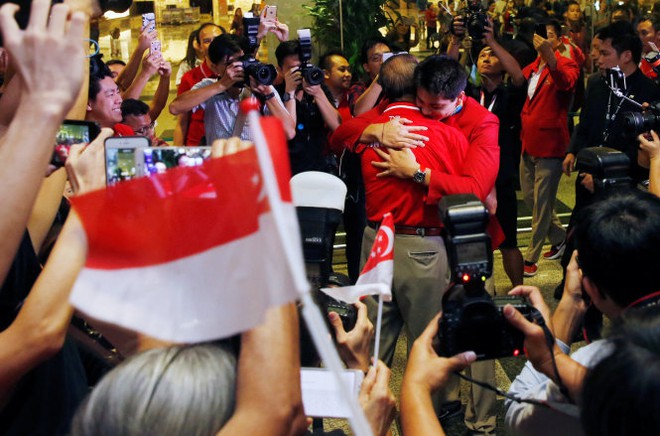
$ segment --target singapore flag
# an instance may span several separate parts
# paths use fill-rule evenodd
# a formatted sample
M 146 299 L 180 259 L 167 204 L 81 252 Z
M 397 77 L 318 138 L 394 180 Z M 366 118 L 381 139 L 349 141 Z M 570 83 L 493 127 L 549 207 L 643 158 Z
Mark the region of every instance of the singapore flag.
M 368 295 L 380 295 L 383 301 L 391 301 L 392 296 L 391 291 L 393 272 L 393 259 L 394 227 L 392 213 L 386 213 L 383 217 L 382 221 L 375 238 L 370 255 L 355 285 L 351 286 L 334 288 L 325 288 L 321 290 L 328 295 L 336 299 L 350 304 L 354 304 L 362 297 Z

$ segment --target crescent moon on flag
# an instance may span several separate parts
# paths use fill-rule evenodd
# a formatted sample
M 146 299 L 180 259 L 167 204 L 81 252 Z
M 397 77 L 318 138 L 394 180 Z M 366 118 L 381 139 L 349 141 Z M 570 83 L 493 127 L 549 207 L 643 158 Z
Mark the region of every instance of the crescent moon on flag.
M 386 248 L 382 254 L 381 253 L 380 257 L 385 257 L 391 253 L 392 251 L 394 242 L 393 237 L 393 231 L 390 227 L 386 227 L 382 226 L 381 229 L 387 236 L 387 244 Z

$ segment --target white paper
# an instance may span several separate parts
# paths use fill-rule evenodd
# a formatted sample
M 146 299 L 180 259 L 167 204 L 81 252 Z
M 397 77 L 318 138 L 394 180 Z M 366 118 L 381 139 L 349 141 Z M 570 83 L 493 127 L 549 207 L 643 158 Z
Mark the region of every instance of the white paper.
M 347 418 L 351 415 L 351 410 L 349 406 L 342 397 L 339 386 L 338 387 L 332 373 L 326 369 L 314 368 L 301 368 L 302 399 L 306 416 L 316 417 Z M 358 370 L 344 370 L 341 374 L 341 378 L 347 385 L 351 394 L 357 398 L 364 377 L 364 373 Z

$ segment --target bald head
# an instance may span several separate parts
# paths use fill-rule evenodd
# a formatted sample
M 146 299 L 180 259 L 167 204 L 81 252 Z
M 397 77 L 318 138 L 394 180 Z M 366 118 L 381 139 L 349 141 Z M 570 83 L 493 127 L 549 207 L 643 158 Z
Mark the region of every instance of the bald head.
M 408 54 L 401 54 L 392 57 L 382 64 L 379 74 L 378 83 L 382 86 L 384 95 L 391 101 L 396 101 L 401 100 L 406 96 L 414 99 L 415 91 L 413 76 L 418 61 L 415 56 Z

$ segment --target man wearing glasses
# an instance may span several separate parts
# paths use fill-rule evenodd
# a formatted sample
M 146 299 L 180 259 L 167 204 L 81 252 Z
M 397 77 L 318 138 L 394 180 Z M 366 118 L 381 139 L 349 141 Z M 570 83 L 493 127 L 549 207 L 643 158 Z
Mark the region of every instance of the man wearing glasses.
M 136 135 L 147 137 L 150 141 L 152 146 L 168 146 L 168 143 L 156 136 L 155 132 L 156 120 L 152 120 L 149 111 L 149 106 L 145 103 L 136 99 L 128 99 L 123 101 L 121 106 L 122 118 L 122 123 L 127 125 L 132 128 Z

